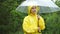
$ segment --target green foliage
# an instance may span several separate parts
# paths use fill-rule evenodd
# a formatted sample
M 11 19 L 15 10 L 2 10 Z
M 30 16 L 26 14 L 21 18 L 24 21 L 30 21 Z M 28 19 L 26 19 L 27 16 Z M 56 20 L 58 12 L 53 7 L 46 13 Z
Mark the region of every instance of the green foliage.
M 60 20 L 59 22 L 60 19 L 58 14 L 56 13 L 51 13 L 47 15 L 46 13 L 43 17 L 45 18 L 46 26 L 46 28 L 44 32 L 42 33 L 47 34 L 59 34 L 60 32 L 59 33 L 60 29 L 59 30 L 60 26 L 59 23 L 60 25 Z
M 60 7 L 60 1 L 56 1 L 55 3 Z
M 16 7 L 23 1 L 17 0 L 0 0 L 0 34 L 9 34 L 9 32 L 16 32 L 19 28 L 20 30 L 21 23 L 20 23 L 22 20 L 22 18 L 20 22 L 20 15 L 15 11 Z M 18 4 L 18 2 L 19 2 L 19 3 Z

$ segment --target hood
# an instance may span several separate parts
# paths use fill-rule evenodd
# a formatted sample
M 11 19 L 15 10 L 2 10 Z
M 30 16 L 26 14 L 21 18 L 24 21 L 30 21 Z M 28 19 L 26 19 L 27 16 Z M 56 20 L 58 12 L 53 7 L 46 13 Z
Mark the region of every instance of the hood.
M 31 14 L 30 11 L 33 6 L 28 6 L 28 15 Z M 36 7 L 37 13 L 39 9 L 40 9 L 37 5 Z

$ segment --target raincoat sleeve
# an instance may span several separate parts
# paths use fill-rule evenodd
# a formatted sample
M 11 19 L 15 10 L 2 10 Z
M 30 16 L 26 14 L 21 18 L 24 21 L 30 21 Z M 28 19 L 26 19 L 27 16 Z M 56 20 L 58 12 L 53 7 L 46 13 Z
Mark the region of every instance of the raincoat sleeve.
M 34 31 L 33 27 L 31 26 L 29 21 L 28 18 L 24 18 L 23 25 L 23 30 L 28 33 L 33 33 Z
M 39 24 L 40 28 L 40 30 L 44 30 L 45 28 L 45 24 L 44 19 L 40 16 Z

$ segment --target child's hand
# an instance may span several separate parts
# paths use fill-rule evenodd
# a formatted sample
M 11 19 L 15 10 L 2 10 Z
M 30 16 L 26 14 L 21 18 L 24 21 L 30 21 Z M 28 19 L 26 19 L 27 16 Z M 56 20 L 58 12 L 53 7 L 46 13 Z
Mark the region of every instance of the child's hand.
M 41 32 L 40 27 L 38 27 L 38 32 Z
M 38 15 L 37 17 L 39 21 L 40 17 L 40 16 Z

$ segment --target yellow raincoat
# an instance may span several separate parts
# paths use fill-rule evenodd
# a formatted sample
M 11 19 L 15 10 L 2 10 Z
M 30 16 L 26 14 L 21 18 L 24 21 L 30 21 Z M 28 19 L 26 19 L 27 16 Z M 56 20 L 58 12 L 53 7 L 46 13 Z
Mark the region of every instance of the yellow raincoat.
M 35 15 L 31 15 L 30 13 L 30 9 L 33 7 L 29 6 L 28 9 L 28 11 L 29 15 L 24 18 L 23 22 L 23 26 L 24 34 L 39 34 L 38 29 L 38 21 L 37 14 Z M 45 29 L 45 25 L 44 20 L 40 15 L 39 23 L 40 31 Z M 37 10 L 39 9 L 37 8 L 36 8 Z

